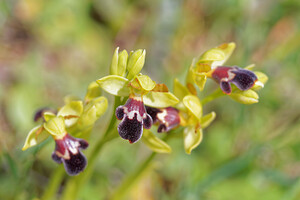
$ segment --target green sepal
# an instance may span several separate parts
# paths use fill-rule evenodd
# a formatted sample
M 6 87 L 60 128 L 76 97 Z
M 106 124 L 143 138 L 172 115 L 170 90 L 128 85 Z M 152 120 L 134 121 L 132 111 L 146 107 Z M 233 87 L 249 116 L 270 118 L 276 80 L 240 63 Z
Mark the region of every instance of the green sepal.
M 65 119 L 61 116 L 57 117 L 55 117 L 51 119 L 47 122 L 44 123 L 43 126 L 48 133 L 57 138 L 59 138 L 65 136 L 66 132 L 64 120 Z
M 192 150 L 196 148 L 201 142 L 203 138 L 203 136 L 202 129 L 197 129 L 196 131 L 194 126 L 190 126 L 186 128 L 185 127 L 184 134 L 184 144 L 185 152 L 188 154 L 190 154 Z
M 101 87 L 95 82 L 91 82 L 93 83 L 90 83 L 88 87 L 87 92 L 84 99 L 85 101 L 86 102 L 91 101 L 91 100 L 100 96 L 101 96 Z
M 183 103 L 186 108 L 187 108 L 199 121 L 202 116 L 202 106 L 200 101 L 199 98 L 193 95 L 188 95 L 183 98 Z
M 127 60 L 128 58 L 128 54 L 126 50 L 124 50 L 120 53 L 117 51 L 119 51 L 119 47 L 118 46 L 115 50 L 112 60 L 112 62 L 110 68 L 110 73 L 111 75 L 115 75 L 124 76 L 126 71 Z
M 228 59 L 231 55 L 235 48 L 235 43 L 226 43 L 211 49 L 202 54 L 198 60 L 197 63 L 211 63 L 211 65 L 212 69 L 218 66 L 222 66 Z
M 258 71 L 254 71 L 254 72 L 258 79 L 255 83 L 253 87 L 250 89 L 257 90 L 255 91 L 262 89 L 267 81 L 268 81 L 268 77 L 267 75 L 263 73 Z
M 57 116 L 53 113 L 51 112 L 47 112 L 47 111 L 43 113 L 44 120 L 46 121 L 46 122 L 55 117 Z
M 190 94 L 187 88 L 181 84 L 178 80 L 179 79 L 174 79 L 174 85 L 173 92 L 174 90 L 174 95 L 180 99 L 181 101 L 185 96 Z
M 68 95 L 64 97 L 64 103 L 67 104 L 71 102 L 72 101 L 80 101 L 82 100 L 78 97 L 73 95 Z
M 61 116 L 65 118 L 65 123 L 66 127 L 70 127 L 74 125 L 75 124 L 82 113 L 83 111 L 83 105 L 82 101 L 72 101 L 70 102 L 64 106 L 58 111 L 57 116 Z
M 137 78 L 135 79 L 137 79 L 139 83 L 143 90 L 144 89 L 146 91 L 151 91 L 156 85 L 156 84 L 149 76 L 145 75 L 139 75 L 135 77 Z
M 128 79 L 125 78 L 120 76 L 114 75 L 108 75 L 110 76 L 106 76 L 96 81 L 99 84 L 102 89 L 111 94 L 117 96 L 129 96 L 130 90 L 128 86 Z
M 94 124 L 98 118 L 97 115 L 97 109 L 96 105 L 92 105 L 87 107 L 86 107 L 83 113 L 80 117 L 78 121 L 78 128 L 81 130 L 86 128 Z
M 126 72 L 126 70 L 128 59 L 128 54 L 126 50 L 124 50 L 119 54 L 118 69 L 118 74 L 116 75 L 124 76 Z
M 169 92 L 155 92 L 151 91 L 149 92 L 143 96 L 143 100 L 144 104 L 151 107 L 162 108 L 163 108 L 175 105 L 176 104 L 180 101 L 178 99 L 176 96 Z
M 148 130 L 144 130 L 143 137 L 142 135 L 142 140 L 146 145 L 148 147 L 153 151 L 159 153 L 170 153 L 172 150 L 170 146 L 165 142 L 159 138 L 155 136 L 152 132 Z
M 47 139 L 50 135 L 45 131 L 43 130 L 43 126 L 41 125 L 34 127 L 29 133 L 26 138 L 24 145 L 22 148 L 22 151 L 26 151 L 25 150 L 40 143 Z
M 107 109 L 108 105 L 108 101 L 107 101 L 106 97 L 103 97 L 103 96 L 92 100 L 87 106 L 87 110 L 89 106 L 95 106 L 96 108 L 96 114 L 97 118 L 98 118 L 104 114 Z
M 245 104 L 251 104 L 258 103 L 259 96 L 258 95 L 256 92 L 250 89 L 245 91 L 238 90 L 234 90 L 229 96 L 230 97 L 234 100 L 240 103 Z
M 213 122 L 216 117 L 216 113 L 214 112 L 209 112 L 211 113 L 207 114 L 201 118 L 200 122 L 202 130 L 203 129 L 207 127 Z
M 118 72 L 118 65 L 119 55 L 118 50 L 119 52 L 119 48 L 118 46 L 115 50 L 113 55 L 111 64 L 110 69 L 110 74 L 113 75 L 119 75 Z
M 196 74 L 195 72 L 194 77 L 194 79 L 197 86 L 199 87 L 200 91 L 204 91 L 203 90 L 205 86 L 205 84 L 207 80 L 207 76 L 203 73 Z
M 247 66 L 244 68 L 244 69 L 252 71 L 255 67 L 255 64 L 251 64 Z
M 133 78 L 140 72 L 144 65 L 145 60 L 146 50 L 139 49 L 134 52 L 129 56 L 127 68 L 128 72 L 127 78 L 130 80 Z

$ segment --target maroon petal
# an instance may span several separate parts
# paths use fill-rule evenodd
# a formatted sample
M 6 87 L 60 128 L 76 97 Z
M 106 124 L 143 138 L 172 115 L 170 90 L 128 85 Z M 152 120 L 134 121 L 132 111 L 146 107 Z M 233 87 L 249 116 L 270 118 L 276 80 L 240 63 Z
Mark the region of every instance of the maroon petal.
M 156 130 L 160 133 L 161 132 L 167 132 L 172 129 L 178 126 L 180 123 L 179 111 L 176 109 L 172 107 L 169 107 L 160 109 L 147 106 L 146 107 L 147 113 L 152 116 L 153 122 L 159 123 L 158 130 Z
M 52 155 L 52 159 L 56 162 L 60 164 L 61 163 L 63 163 L 66 171 L 70 176 L 76 175 L 85 169 L 86 165 L 87 165 L 87 161 L 85 157 L 80 150 L 82 149 L 86 149 L 88 147 L 88 143 L 85 140 L 73 137 L 68 134 L 66 134 L 63 138 L 54 140 L 56 143 L 55 150 Z
M 239 68 L 236 68 L 236 70 L 232 70 L 232 74 L 233 72 L 235 75 L 233 79 L 230 81 L 234 84 L 241 90 L 247 90 L 253 87 L 253 86 L 257 80 L 257 78 L 255 74 L 251 71 Z
M 256 76 L 252 71 L 240 68 L 236 66 L 234 67 L 230 67 L 218 66 L 212 73 L 212 78 L 217 82 L 220 84 L 220 88 L 222 89 L 224 93 L 229 94 L 231 93 L 231 88 L 230 83 L 232 83 L 236 85 L 239 89 L 244 91 L 252 88 L 256 81 L 257 81 L 257 77 Z
M 119 125 L 118 128 L 119 135 L 124 139 L 129 140 L 130 143 L 134 143 L 140 139 L 142 135 L 143 129 L 142 121 L 141 123 L 137 118 L 137 114 L 136 112 L 134 116 L 131 120 L 127 117 L 125 117 Z
M 231 87 L 230 83 L 225 81 L 220 81 L 220 87 L 223 92 L 227 94 L 230 94 L 232 90 Z
M 87 164 L 87 160 L 85 156 L 79 151 L 77 154 L 72 154 L 70 158 L 71 159 L 64 159 L 63 161 L 66 172 L 71 176 L 77 175 L 78 174 L 84 170 Z
M 116 115 L 117 119 L 122 120 L 118 127 L 118 131 L 120 136 L 124 139 L 129 140 L 130 143 L 134 143 L 140 139 L 142 135 L 143 131 L 143 127 L 147 129 L 150 129 L 152 125 L 152 118 L 147 114 L 141 97 L 130 96 L 124 106 L 119 106 L 116 110 Z

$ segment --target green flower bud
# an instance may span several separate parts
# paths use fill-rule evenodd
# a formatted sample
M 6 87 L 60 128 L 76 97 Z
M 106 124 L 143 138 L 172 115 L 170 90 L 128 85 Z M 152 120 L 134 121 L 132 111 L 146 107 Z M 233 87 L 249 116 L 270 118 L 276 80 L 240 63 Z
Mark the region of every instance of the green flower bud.
M 116 75 L 123 76 L 125 75 L 127 62 L 128 58 L 128 54 L 126 50 L 124 50 L 120 53 L 117 51 L 119 51 L 119 47 L 118 46 L 115 50 L 112 60 L 111 66 L 110 68 L 110 72 L 112 75 Z
M 127 77 L 129 80 L 133 78 L 140 72 L 144 65 L 146 52 L 145 50 L 138 49 L 140 50 L 138 50 L 134 52 L 129 56 L 128 63 L 127 67 L 128 73 Z

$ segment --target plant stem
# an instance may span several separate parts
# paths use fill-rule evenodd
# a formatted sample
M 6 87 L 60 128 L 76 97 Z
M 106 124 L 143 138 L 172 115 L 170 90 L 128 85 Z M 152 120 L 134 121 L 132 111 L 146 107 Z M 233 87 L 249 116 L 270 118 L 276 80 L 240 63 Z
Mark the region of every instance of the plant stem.
M 94 167 L 96 159 L 97 159 L 102 148 L 107 142 L 115 138 L 113 134 L 112 135 L 116 121 L 116 118 L 114 112 L 117 107 L 121 104 L 120 97 L 115 97 L 114 107 L 113 110 L 110 122 L 105 132 L 101 138 L 97 141 L 94 148 L 88 157 L 88 165 L 84 172 L 77 176 L 69 179 L 62 195 L 62 199 L 76 199 L 76 198 L 84 184 L 89 180 L 93 172 Z
M 218 88 L 219 89 L 217 89 L 212 93 L 206 97 L 201 101 L 202 105 L 204 105 L 210 102 L 215 99 L 226 95 L 222 92 L 222 90 Z
M 52 175 L 49 181 L 48 186 L 47 186 L 45 191 L 42 197 L 41 196 L 41 200 L 44 200 L 57 199 L 53 197 L 56 193 L 65 174 L 65 171 L 63 165 L 58 166 Z
M 119 200 L 123 198 L 134 184 L 141 176 L 146 170 L 149 166 L 149 165 L 157 153 L 156 152 L 152 152 L 148 158 L 142 163 L 141 163 L 139 167 L 123 181 L 121 185 L 115 192 L 110 199 L 115 200 Z

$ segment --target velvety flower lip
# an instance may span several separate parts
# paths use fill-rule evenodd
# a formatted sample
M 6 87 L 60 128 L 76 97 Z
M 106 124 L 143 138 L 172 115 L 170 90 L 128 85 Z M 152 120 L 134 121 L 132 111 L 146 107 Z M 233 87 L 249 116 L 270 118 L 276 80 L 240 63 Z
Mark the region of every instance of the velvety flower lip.
M 78 174 L 84 170 L 87 164 L 87 160 L 80 150 L 82 149 L 86 149 L 88 147 L 88 143 L 85 140 L 76 138 L 73 137 L 68 134 L 66 134 L 63 138 L 59 139 L 55 139 L 56 145 L 55 150 L 52 154 L 52 158 L 55 162 L 60 163 L 58 164 L 63 163 L 66 171 L 70 176 L 73 176 Z
M 233 67 L 219 66 L 212 72 L 212 78 L 220 84 L 220 86 L 224 93 L 229 94 L 230 94 L 232 90 L 231 87 L 230 83 L 232 83 L 237 86 L 240 90 L 244 91 L 249 89 L 253 87 L 256 81 L 258 80 L 257 77 L 252 71 L 240 68 L 236 66 Z
M 130 95 L 125 105 L 121 106 L 120 106 L 116 109 L 116 113 L 115 113 L 118 120 L 122 120 L 118 127 L 118 131 L 120 136 L 124 139 L 129 140 L 130 143 L 134 143 L 138 141 L 141 137 L 143 132 L 143 127 L 147 129 L 151 128 L 153 122 L 152 119 L 149 114 L 146 113 L 146 110 L 142 100 L 142 97 L 138 97 L 133 95 Z
M 170 107 L 160 109 L 147 106 L 146 107 L 147 113 L 152 117 L 153 121 L 153 123 L 159 123 L 159 124 L 157 132 L 161 133 L 162 132 L 167 132 L 172 129 L 179 125 L 180 123 L 179 111 L 176 108 Z

